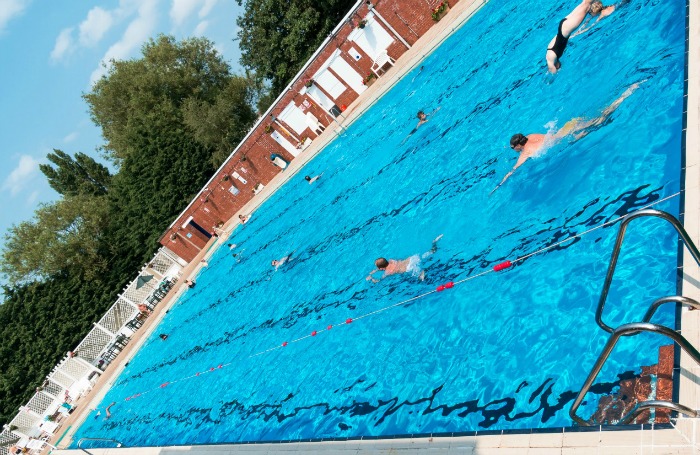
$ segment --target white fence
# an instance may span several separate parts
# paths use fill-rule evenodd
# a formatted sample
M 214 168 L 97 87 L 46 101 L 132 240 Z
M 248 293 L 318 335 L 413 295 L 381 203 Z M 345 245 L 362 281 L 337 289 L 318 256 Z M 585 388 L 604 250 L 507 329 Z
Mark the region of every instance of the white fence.
M 50 432 L 41 428 L 50 416 L 56 415 L 64 402 L 76 400 L 89 390 L 97 377 L 113 358 L 106 355 L 118 340 L 124 343 L 135 330 L 134 324 L 130 324 L 141 312 L 138 307 L 143 304 L 150 306 L 154 295 L 162 292 L 161 283 L 177 279 L 186 263 L 166 247 L 162 247 L 154 256 L 152 260 L 141 269 L 137 277 L 126 286 L 115 302 L 78 345 L 57 364 L 25 406 L 20 407 L 20 411 L 0 433 L 0 455 L 8 455 L 10 447 L 17 444 L 21 445 L 32 439 L 50 436 Z

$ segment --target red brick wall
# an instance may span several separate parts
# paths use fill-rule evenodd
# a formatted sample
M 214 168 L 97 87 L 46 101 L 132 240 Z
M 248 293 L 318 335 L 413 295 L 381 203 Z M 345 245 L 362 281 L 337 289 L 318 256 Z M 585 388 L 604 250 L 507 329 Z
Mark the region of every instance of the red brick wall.
M 213 226 L 226 221 L 253 197 L 253 189 L 257 183 L 267 184 L 282 170 L 270 162 L 270 154 L 275 153 L 290 161 L 294 158 L 263 131 L 267 125 L 287 136 L 268 116 L 257 128 L 239 150 L 213 179 L 209 186 L 200 193 L 194 202 L 178 219 L 172 228 L 162 236 L 160 242 L 186 261 L 191 261 L 206 243 L 207 238 L 191 226 L 181 227 L 185 220 L 190 216 L 204 229 L 213 232 Z M 320 107 L 306 95 L 299 93 L 327 59 L 339 48 L 343 58 L 364 78 L 371 70 L 372 60 L 358 45 L 348 40 L 348 36 L 369 10 L 365 3 L 351 17 L 352 24 L 346 22 L 332 39 L 270 112 L 276 117 L 292 101 L 305 112 L 311 112 L 326 128 L 333 123 L 332 115 Z M 432 10 L 440 0 L 373 0 L 375 9 L 405 41 L 412 45 L 435 24 L 431 16 Z M 395 39 L 386 52 L 396 61 L 407 49 L 390 29 L 385 27 L 382 21 L 377 21 Z M 334 101 L 337 106 L 349 106 L 359 95 L 349 87 Z M 235 171 L 248 181 L 245 185 L 232 177 L 225 181 L 223 177 Z M 352 46 L 362 57 L 357 61 L 347 53 Z M 317 135 L 308 127 L 301 135 L 314 139 Z M 234 196 L 227 190 L 234 184 L 241 192 Z M 294 137 L 298 135 L 295 131 L 280 121 Z M 450 0 L 450 6 L 454 5 L 459 0 Z M 287 137 L 293 145 L 297 140 Z M 308 101 L 309 107 L 303 105 L 304 101 Z

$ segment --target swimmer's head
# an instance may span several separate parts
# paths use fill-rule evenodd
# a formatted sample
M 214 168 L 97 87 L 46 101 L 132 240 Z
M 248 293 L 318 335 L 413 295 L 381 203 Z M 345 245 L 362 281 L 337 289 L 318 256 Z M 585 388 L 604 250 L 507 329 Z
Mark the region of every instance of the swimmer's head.
M 604 8 L 604 7 L 603 3 L 599 0 L 594 0 L 591 4 L 589 8 L 589 13 L 593 16 L 597 16 L 601 13 Z
M 510 140 L 510 147 L 514 150 L 519 153 L 521 152 L 525 144 L 527 143 L 528 139 L 527 137 L 520 133 L 513 135 Z
M 311 179 L 311 177 L 307 175 L 308 176 L 306 176 L 303 178 L 307 181 L 310 181 Z
M 375 265 L 379 270 L 383 270 L 387 268 L 389 264 L 388 260 L 384 258 L 379 258 L 375 260 Z
M 421 120 L 423 120 L 427 117 L 425 113 L 421 110 L 419 110 L 417 114 L 417 118 Z

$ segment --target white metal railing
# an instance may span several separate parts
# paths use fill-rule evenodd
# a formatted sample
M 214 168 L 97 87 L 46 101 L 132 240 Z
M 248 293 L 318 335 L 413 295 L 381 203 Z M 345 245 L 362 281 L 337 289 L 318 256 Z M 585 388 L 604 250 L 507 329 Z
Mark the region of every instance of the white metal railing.
M 139 312 L 138 306 L 146 301 L 158 287 L 158 283 L 167 277 L 177 278 L 186 263 L 169 249 L 162 247 L 154 255 L 153 259 L 141 269 L 135 279 L 128 284 L 112 306 L 78 344 L 73 351 L 68 353 L 54 368 L 27 403 L 0 433 L 0 455 L 7 455 L 9 448 L 21 438 L 37 434 L 44 419 L 65 401 L 68 390 L 75 387 L 90 386 L 88 376 L 101 372 L 99 367 L 104 367 L 109 361 L 100 362 L 100 357 L 115 340 L 117 336 Z M 144 282 L 140 277 L 153 277 Z

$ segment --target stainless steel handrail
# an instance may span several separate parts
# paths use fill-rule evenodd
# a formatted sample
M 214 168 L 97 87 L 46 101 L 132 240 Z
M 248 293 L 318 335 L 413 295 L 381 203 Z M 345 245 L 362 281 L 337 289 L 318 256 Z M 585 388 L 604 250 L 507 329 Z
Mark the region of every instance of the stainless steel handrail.
M 586 394 L 590 388 L 616 344 L 621 337 L 640 332 L 647 332 L 658 333 L 672 339 L 697 363 L 700 364 L 700 353 L 681 335 L 675 331 L 665 326 L 646 322 L 637 322 L 622 325 L 613 331 L 609 339 L 598 358 L 569 412 L 570 417 L 577 423 L 584 426 L 593 425 L 579 417 L 576 413 Z M 681 405 L 673 404 L 673 409 L 682 412 L 687 408 Z M 672 407 L 661 404 L 649 405 L 649 407 Z
M 675 229 L 698 265 L 700 265 L 700 252 L 688 235 L 686 231 L 679 221 L 672 215 L 666 212 L 652 209 L 646 209 L 630 214 L 621 222 L 620 229 L 617 236 L 610 261 L 607 273 L 596 312 L 595 319 L 597 324 L 604 330 L 609 333 L 613 333 L 614 329 L 606 324 L 602 319 L 602 315 L 614 274 L 617 262 L 628 224 L 633 220 L 637 218 L 651 216 L 661 218 L 669 222 Z M 650 308 L 647 314 L 650 318 L 656 309 Z M 652 303 L 652 307 L 658 302 Z M 689 303 L 685 301 L 683 303 Z
M 655 313 L 658 308 L 662 305 L 666 303 L 671 303 L 684 304 L 689 306 L 696 310 L 700 310 L 700 303 L 693 299 L 687 297 L 681 296 L 669 296 L 658 299 L 652 303 L 642 319 L 642 322 L 649 322 Z
M 674 402 L 662 400 L 648 400 L 637 404 L 630 412 L 620 420 L 620 424 L 628 424 L 634 420 L 640 413 L 649 408 L 665 408 L 670 409 L 691 417 L 696 417 L 699 415 L 697 411 Z
M 124 445 L 119 441 L 114 439 L 106 438 L 81 438 L 78 442 L 77 447 L 82 451 L 90 455 L 94 455 L 92 453 L 85 449 L 81 447 L 81 444 L 85 441 L 106 441 L 113 442 L 117 444 L 117 448 L 121 447 Z

